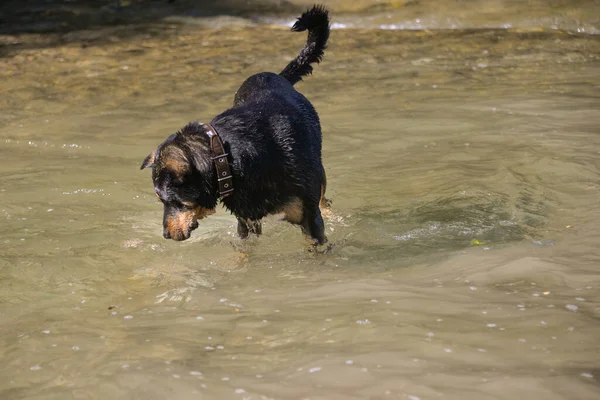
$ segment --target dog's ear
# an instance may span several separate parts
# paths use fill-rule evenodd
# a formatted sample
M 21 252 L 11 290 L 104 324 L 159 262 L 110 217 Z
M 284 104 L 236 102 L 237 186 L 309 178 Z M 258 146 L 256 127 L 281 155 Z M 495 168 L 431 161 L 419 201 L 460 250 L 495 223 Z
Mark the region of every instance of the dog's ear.
M 155 162 L 157 150 L 155 150 L 147 156 L 144 160 L 142 164 L 140 169 L 144 169 L 146 168 L 153 167 Z

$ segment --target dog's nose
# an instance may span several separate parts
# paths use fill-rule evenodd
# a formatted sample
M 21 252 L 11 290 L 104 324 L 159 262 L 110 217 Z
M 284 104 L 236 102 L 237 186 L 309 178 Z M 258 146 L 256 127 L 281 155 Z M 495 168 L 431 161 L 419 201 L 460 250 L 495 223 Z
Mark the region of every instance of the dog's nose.
M 170 232 L 168 230 L 164 230 L 163 233 L 164 238 L 166 239 L 170 239 L 171 237 Z

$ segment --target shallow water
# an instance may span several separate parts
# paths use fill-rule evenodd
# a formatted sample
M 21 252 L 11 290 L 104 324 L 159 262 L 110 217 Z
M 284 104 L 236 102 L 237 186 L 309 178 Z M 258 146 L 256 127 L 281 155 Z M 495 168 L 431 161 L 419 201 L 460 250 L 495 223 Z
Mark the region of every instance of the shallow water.
M 309 254 L 298 228 L 269 218 L 262 237 L 243 243 L 234 237 L 234 219 L 223 210 L 202 222 L 189 241 L 176 243 L 161 238 L 162 209 L 155 199 L 148 171 L 138 171 L 142 160 L 163 139 L 194 118 L 207 121 L 230 105 L 235 90 L 250 73 L 281 69 L 305 40 L 279 27 L 205 29 L 194 25 L 161 24 L 106 36 L 82 48 L 81 36 L 67 36 L 62 45 L 48 46 L 42 36 L 2 37 L 23 42 L 0 60 L 2 79 L 0 165 L 0 355 L 0 398 L 5 399 L 217 399 L 512 399 L 530 396 L 547 399 L 591 399 L 600 397 L 599 193 L 600 189 L 600 37 L 573 32 L 498 30 L 415 31 L 356 29 L 334 30 L 325 60 L 299 88 L 319 110 L 324 130 L 324 160 L 333 207 L 325 219 L 332 253 Z

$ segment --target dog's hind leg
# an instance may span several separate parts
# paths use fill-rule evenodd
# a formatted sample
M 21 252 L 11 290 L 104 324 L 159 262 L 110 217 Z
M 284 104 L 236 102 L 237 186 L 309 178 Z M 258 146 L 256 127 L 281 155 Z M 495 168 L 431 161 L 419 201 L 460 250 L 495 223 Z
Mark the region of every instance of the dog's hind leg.
M 300 225 L 304 234 L 309 235 L 315 242 L 317 244 L 321 245 L 327 242 L 327 239 L 324 232 L 324 224 L 318 204 L 319 203 L 310 203 L 305 201 L 304 206 L 303 218 Z
M 237 228 L 238 236 L 242 239 L 246 239 L 250 233 L 254 233 L 258 236 L 262 234 L 262 225 L 260 221 L 254 221 L 247 219 L 248 220 L 237 217 L 238 223 Z

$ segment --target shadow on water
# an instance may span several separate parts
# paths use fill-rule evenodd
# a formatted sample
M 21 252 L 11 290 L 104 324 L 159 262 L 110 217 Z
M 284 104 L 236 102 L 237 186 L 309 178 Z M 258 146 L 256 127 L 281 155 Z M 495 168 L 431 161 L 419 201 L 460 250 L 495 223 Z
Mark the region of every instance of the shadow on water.
M 296 15 L 306 8 L 288 1 L 259 0 L 250 2 L 237 0 L 222 1 L 218 0 L 178 0 L 173 2 L 159 0 L 121 1 L 121 7 L 116 7 L 116 2 L 112 0 L 43 0 L 15 1 L 9 0 L 0 4 L 0 35 L 36 34 L 41 35 L 33 40 L 22 41 L 17 37 L 0 38 L 0 56 L 6 57 L 18 50 L 47 48 L 73 42 L 80 43 L 82 47 L 130 39 L 144 35 L 156 36 L 167 30 L 169 25 L 185 23 L 206 28 L 226 28 L 231 29 L 242 28 L 256 25 L 256 15 Z
M 283 13 L 290 14 L 296 13 L 304 8 L 287 1 L 260 0 L 251 2 L 238 0 L 178 0 L 174 1 L 158 0 L 120 1 L 121 7 L 113 0 L 40 0 L 18 1 L 10 0 L 4 2 L 0 8 L 0 33 L 36 33 L 67 32 L 130 24 L 143 24 L 152 23 L 170 17 L 178 16 L 212 18 L 220 16 L 238 17 L 242 19 L 258 13 L 277 14 Z

